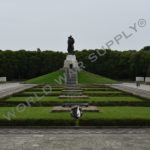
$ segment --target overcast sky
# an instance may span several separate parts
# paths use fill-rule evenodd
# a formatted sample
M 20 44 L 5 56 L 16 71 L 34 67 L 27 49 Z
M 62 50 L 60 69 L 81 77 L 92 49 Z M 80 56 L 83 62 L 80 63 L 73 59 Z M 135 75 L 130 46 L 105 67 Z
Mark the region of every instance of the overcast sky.
M 0 0 L 0 49 L 13 49 L 17 50 L 21 49 L 36 50 L 37 46 L 43 50 L 47 49 L 50 50 L 66 51 L 67 47 L 66 41 L 69 34 L 73 35 L 76 41 L 75 48 L 76 50 L 101 48 L 102 46 L 106 47 L 106 43 L 111 40 L 114 43 L 111 47 L 111 49 L 123 50 L 132 49 L 136 49 L 138 50 L 147 45 L 150 45 L 150 0 Z M 140 19 L 146 19 L 146 26 L 140 27 L 138 21 Z M 123 38 L 119 41 L 120 45 L 113 38 L 119 34 L 122 35 L 117 37 Z M 128 26 L 134 26 L 134 23 L 136 23 L 137 32 Z M 132 36 L 127 39 L 126 40 L 125 35 L 129 35 L 132 33 Z M 122 32 L 126 34 L 122 34 Z

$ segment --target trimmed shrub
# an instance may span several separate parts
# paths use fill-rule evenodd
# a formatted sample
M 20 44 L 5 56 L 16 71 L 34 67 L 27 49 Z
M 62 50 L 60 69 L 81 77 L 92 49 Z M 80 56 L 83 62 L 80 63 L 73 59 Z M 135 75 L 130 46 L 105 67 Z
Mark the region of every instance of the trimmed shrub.
M 82 126 L 149 126 L 150 124 L 150 119 L 99 119 L 93 118 L 95 119 L 80 119 L 79 123 L 81 127 Z
M 75 125 L 75 121 L 72 119 L 60 119 L 62 118 L 57 119 L 53 119 L 49 118 L 51 119 L 21 119 L 17 120 L 16 118 L 16 120 L 14 119 L 10 121 L 2 119 L 0 121 L 0 126 L 73 126 Z

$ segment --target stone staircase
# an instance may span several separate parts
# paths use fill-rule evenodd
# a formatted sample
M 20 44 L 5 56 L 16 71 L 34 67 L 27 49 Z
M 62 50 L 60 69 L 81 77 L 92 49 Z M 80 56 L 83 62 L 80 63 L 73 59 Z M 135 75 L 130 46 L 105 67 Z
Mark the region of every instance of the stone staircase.
M 78 84 L 78 82 L 77 75 L 78 75 L 76 70 L 72 69 L 65 69 L 66 83 L 68 85 L 74 85 Z
M 77 85 L 73 84 L 66 84 L 66 85 L 64 89 L 63 91 L 62 89 L 62 95 L 61 95 L 58 97 L 63 99 L 64 98 L 70 98 L 81 99 L 88 98 L 88 96 L 82 94 L 84 93 L 82 93 L 83 91 L 80 87 L 80 86 L 76 84 Z
M 85 95 L 84 96 L 82 92 L 83 92 L 82 90 L 78 84 L 78 74 L 76 70 L 66 69 L 65 72 L 66 78 L 66 82 L 64 90 L 62 90 L 62 95 L 59 96 L 59 98 L 80 98 L 78 99 L 83 98 L 87 98 L 89 97 Z
M 81 88 L 76 84 L 66 84 L 66 85 L 63 91 L 62 91 L 64 95 L 71 96 L 79 96 L 83 95 L 82 92 Z

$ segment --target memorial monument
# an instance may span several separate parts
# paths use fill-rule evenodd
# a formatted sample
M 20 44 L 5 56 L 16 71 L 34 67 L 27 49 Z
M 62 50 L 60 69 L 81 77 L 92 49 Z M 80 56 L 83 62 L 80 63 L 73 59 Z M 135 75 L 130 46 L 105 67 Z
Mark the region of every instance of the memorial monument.
M 62 95 L 58 96 L 61 98 L 86 98 L 88 97 L 84 95 L 83 96 L 82 91 L 78 84 L 78 73 L 80 69 L 78 65 L 78 62 L 75 55 L 74 49 L 74 45 L 75 41 L 73 37 L 71 36 L 69 36 L 68 39 L 68 46 L 67 51 L 68 49 L 68 54 L 64 62 L 64 66 L 65 80 L 65 89 L 61 92 L 63 92 Z
M 65 81 L 65 85 L 63 91 L 62 89 L 62 94 L 58 97 L 61 99 L 84 99 L 89 98 L 88 96 L 83 94 L 83 91 L 78 82 L 78 74 L 80 70 L 79 65 L 78 67 L 78 62 L 75 55 L 74 49 L 74 45 L 75 41 L 73 37 L 71 36 L 69 36 L 68 39 L 68 54 L 64 62 L 64 67 Z M 53 107 L 52 112 L 63 112 L 70 111 L 71 115 L 74 119 L 79 119 L 82 115 L 82 111 L 85 112 L 83 111 L 95 112 L 99 112 L 99 109 L 95 106 L 91 106 L 87 103 L 82 103 L 78 102 L 80 103 L 63 103 L 62 106 L 57 106 Z
M 74 45 L 75 41 L 73 37 L 71 36 L 69 36 L 68 39 L 68 46 L 67 51 L 68 49 L 68 54 L 64 63 L 65 77 L 65 84 L 78 84 L 78 72 L 79 68 L 78 63 L 76 57 L 74 53 Z

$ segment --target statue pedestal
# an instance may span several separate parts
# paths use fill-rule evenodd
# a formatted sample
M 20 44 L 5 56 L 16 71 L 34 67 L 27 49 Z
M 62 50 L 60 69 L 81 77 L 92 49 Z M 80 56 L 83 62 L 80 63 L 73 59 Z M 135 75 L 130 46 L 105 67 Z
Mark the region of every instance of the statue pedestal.
M 64 68 L 67 69 L 65 68 L 70 69 L 74 69 L 78 70 L 79 68 L 77 60 L 75 55 L 67 55 L 66 59 L 64 63 Z
M 80 70 L 79 65 L 78 67 L 78 62 L 75 55 L 67 55 L 66 60 L 64 62 L 65 79 L 65 87 L 63 91 L 62 90 L 63 94 L 59 96 L 60 99 L 75 98 L 75 99 L 88 98 L 88 96 L 84 95 L 83 94 L 81 89 L 78 84 L 78 73 Z
M 78 72 L 79 68 L 77 60 L 75 55 L 67 55 L 66 59 L 64 63 L 65 77 L 65 83 L 68 85 L 76 85 L 78 82 Z

